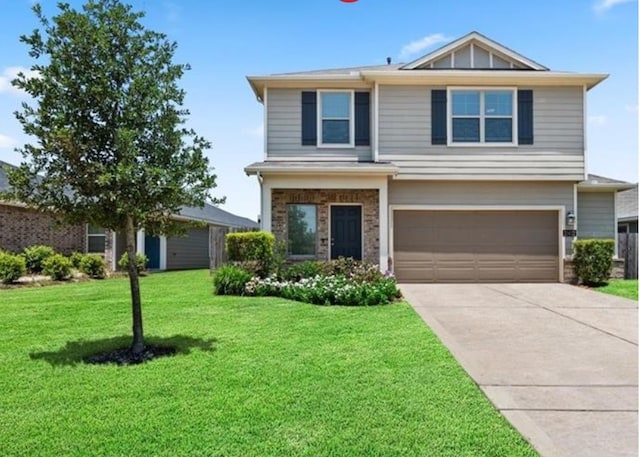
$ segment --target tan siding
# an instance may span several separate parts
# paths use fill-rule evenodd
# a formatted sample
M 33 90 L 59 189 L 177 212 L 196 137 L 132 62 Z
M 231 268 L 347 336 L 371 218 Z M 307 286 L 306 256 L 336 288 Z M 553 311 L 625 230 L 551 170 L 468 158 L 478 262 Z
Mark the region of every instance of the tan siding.
M 188 230 L 186 236 L 176 236 L 167 238 L 167 270 L 205 268 L 209 268 L 209 230 L 207 226 L 206 228 L 196 228 Z
M 508 179 L 531 176 L 556 176 L 562 179 L 575 180 L 584 179 L 583 110 L 582 87 L 558 88 L 534 88 L 534 144 L 515 147 L 449 147 L 445 145 L 431 145 L 431 89 L 444 89 L 444 87 L 410 86 L 379 86 L 380 99 L 379 140 L 380 160 L 392 161 L 400 166 L 400 174 L 448 177 L 459 179 L 481 175 L 498 179 L 502 176 Z M 520 161 L 523 157 L 527 159 L 514 165 L 513 161 Z M 454 164 L 456 170 L 450 170 Z
M 614 239 L 616 232 L 616 228 L 614 210 L 614 194 L 607 192 L 582 192 L 578 194 L 578 238 L 605 238 Z
M 269 89 L 267 96 L 267 152 L 268 158 L 284 159 L 289 158 L 308 158 L 312 160 L 325 159 L 335 159 L 372 160 L 371 146 L 358 146 L 354 148 L 321 148 L 301 145 L 301 89 Z

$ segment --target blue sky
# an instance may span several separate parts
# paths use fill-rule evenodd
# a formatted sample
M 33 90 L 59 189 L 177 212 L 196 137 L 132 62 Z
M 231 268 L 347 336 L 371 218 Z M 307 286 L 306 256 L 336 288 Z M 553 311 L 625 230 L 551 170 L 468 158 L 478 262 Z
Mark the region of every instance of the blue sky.
M 382 64 L 389 55 L 395 62 L 410 61 L 435 49 L 446 42 L 475 30 L 554 70 L 611 74 L 609 78 L 591 91 L 588 100 L 588 168 L 591 173 L 636 182 L 638 169 L 638 0 L 549 0 L 527 1 L 499 0 L 484 1 L 364 0 L 349 4 L 334 0 L 130 0 L 135 9 L 146 11 L 145 26 L 166 34 L 179 45 L 175 62 L 191 63 L 192 69 L 181 82 L 187 92 L 186 105 L 191 111 L 189 124 L 213 143 L 209 156 L 218 176 L 218 185 L 213 195 L 227 197 L 226 210 L 255 219 L 259 212 L 259 188 L 255 177 L 246 177 L 242 168 L 263 158 L 263 111 L 246 81 L 245 76 L 327 68 Z M 0 0 L 0 149 L 0 159 L 17 164 L 22 158 L 13 148 L 28 141 L 12 114 L 26 97 L 11 88 L 7 82 L 16 68 L 27 68 L 33 63 L 17 37 L 37 27 L 30 0 Z M 55 0 L 43 0 L 42 5 L 48 16 L 56 12 Z M 68 3 L 79 6 L 82 2 L 73 0 Z

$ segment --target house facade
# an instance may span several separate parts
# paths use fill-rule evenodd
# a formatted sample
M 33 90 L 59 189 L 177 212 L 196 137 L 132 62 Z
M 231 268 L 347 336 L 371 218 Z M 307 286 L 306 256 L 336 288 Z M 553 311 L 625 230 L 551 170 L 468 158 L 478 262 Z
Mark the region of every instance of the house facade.
M 580 74 L 553 71 L 475 31 L 411 63 L 247 77 L 265 111 L 264 160 L 245 167 L 246 174 L 257 176 L 261 186 L 261 226 L 287 242 L 290 260 L 352 257 L 378 263 L 382 270 L 392 270 L 400 282 L 449 282 L 564 281 L 575 237 L 616 238 L 615 193 L 629 186 L 608 183 L 603 185 L 586 180 L 586 112 L 588 92 L 608 76 L 603 74 Z
M 0 249 L 10 252 L 20 252 L 26 247 L 39 244 L 50 246 L 60 253 L 68 255 L 73 252 L 92 253 L 103 255 L 109 269 L 116 270 L 118 260 L 126 250 L 124 234 L 120 234 L 89 224 L 61 225 L 53 215 L 30 208 L 19 202 L 0 201 Z M 207 203 L 203 208 L 185 207 L 172 218 L 190 224 L 182 236 L 153 236 L 141 230 L 136 235 L 136 250 L 149 258 L 147 268 L 154 270 L 169 270 L 209 268 L 212 253 L 211 234 L 219 230 L 252 230 L 258 228 L 258 224 L 252 220 L 232 214 Z M 0 192 L 9 190 L 10 186 L 4 168 L 13 166 L 0 160 Z

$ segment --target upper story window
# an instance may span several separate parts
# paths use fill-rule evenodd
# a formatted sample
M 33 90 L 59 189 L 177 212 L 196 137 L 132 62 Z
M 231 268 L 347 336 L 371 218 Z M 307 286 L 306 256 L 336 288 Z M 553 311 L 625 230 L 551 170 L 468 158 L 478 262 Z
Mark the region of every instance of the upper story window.
M 316 91 L 301 91 L 301 145 L 306 146 L 311 146 L 323 148 L 351 148 L 359 146 L 370 146 L 371 128 L 371 116 L 370 95 L 369 91 L 337 90 L 320 90 Z
M 498 144 L 515 145 L 517 136 L 516 103 L 517 98 L 515 89 L 449 89 L 449 104 L 450 108 L 449 121 L 449 132 L 450 144 Z
M 318 146 L 339 147 L 354 147 L 354 99 L 352 91 L 318 91 L 318 123 L 319 139 Z

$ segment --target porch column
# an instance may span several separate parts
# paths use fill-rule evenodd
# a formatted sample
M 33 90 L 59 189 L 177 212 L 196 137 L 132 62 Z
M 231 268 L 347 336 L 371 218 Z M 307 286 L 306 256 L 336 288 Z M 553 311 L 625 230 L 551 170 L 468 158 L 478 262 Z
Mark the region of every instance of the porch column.
M 159 236 L 160 251 L 159 256 L 159 269 L 162 270 L 166 270 L 167 268 L 167 237 L 165 236 Z
M 136 248 L 136 253 L 145 255 L 145 234 L 144 229 L 137 231 Z
M 263 182 L 261 185 L 261 225 L 260 223 L 261 230 L 265 231 L 272 232 L 271 202 L 272 192 L 271 186 Z
M 379 257 L 380 255 L 379 264 L 380 272 L 385 272 L 388 270 L 389 248 L 389 216 L 388 193 L 388 182 L 378 188 L 379 194 Z

